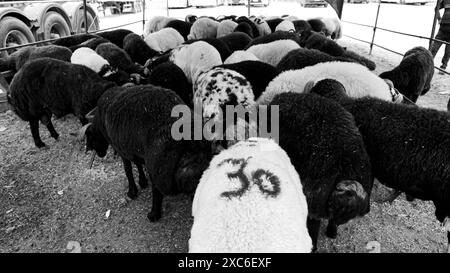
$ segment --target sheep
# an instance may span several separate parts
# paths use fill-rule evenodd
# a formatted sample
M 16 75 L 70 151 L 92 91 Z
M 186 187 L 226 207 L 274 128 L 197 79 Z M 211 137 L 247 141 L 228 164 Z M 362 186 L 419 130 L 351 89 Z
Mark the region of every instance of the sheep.
M 233 52 L 224 62 L 224 64 L 229 64 L 236 63 L 244 61 L 259 61 L 259 59 L 252 53 L 246 51 L 240 50 Z
M 147 60 L 159 55 L 159 52 L 150 48 L 144 40 L 138 35 L 134 33 L 129 33 L 124 39 L 123 44 L 123 48 L 128 54 L 133 62 L 143 65 L 147 62 Z
M 374 70 L 376 68 L 376 64 L 372 61 L 351 51 L 345 49 L 332 40 L 327 38 L 321 34 L 315 33 L 311 31 L 302 31 L 300 38 L 300 46 L 310 49 L 317 49 L 326 53 L 330 55 L 338 57 L 338 56 L 350 58 L 364 65 L 370 69 L 370 70 Z
M 76 50 L 81 47 L 86 47 L 90 48 L 94 50 L 98 47 L 97 46 L 103 43 L 107 43 L 110 42 L 110 41 L 102 37 L 98 37 L 96 38 L 92 38 L 77 45 L 69 47 L 72 52 Z
M 185 22 L 187 22 L 192 24 L 199 18 L 195 15 L 189 14 L 185 16 Z
M 356 99 L 348 98 L 344 87 L 338 82 L 327 79 L 318 82 L 310 91 L 337 101 L 354 116 L 355 122 L 363 137 L 367 151 L 371 159 L 373 174 L 382 184 L 405 193 L 416 198 L 433 201 L 436 209 L 435 214 L 437 218 L 446 228 L 450 252 L 450 227 L 449 223 L 450 215 L 450 153 L 449 149 L 450 131 L 449 117 L 447 112 L 401 104 L 393 104 L 374 98 L 360 98 Z
M 252 87 L 254 98 L 257 99 L 266 88 L 269 83 L 279 74 L 278 70 L 274 67 L 268 64 L 258 61 L 244 61 L 236 63 L 220 65 L 219 67 L 236 71 L 245 77 L 250 83 Z
M 308 210 L 305 196 L 303 192 L 299 177 L 286 153 L 272 140 L 260 138 L 254 138 L 239 142 L 228 149 L 215 156 L 202 176 L 195 193 L 192 208 L 192 213 L 194 220 L 189 241 L 189 252 L 311 252 L 312 243 L 306 227 L 306 221 Z
M 156 51 L 161 52 L 165 52 L 168 50 L 175 48 L 183 43 L 184 39 L 179 32 L 172 28 L 164 28 L 156 32 L 148 34 L 145 38 L 145 41 L 149 47 Z
M 252 18 L 250 18 L 256 26 L 258 28 L 259 36 L 264 36 L 268 35 L 272 33 L 272 31 L 270 27 L 266 21 L 260 18 L 254 17 Z
M 282 31 L 277 31 L 263 37 L 259 37 L 254 39 L 249 43 L 248 42 L 247 48 L 248 48 L 254 45 L 262 44 L 266 44 L 274 41 L 281 40 L 292 40 L 299 44 L 300 46 L 300 36 L 297 34 L 292 32 Z
M 316 33 L 321 33 L 325 35 L 326 35 L 325 33 L 327 32 L 325 23 L 321 20 L 317 18 L 313 18 L 315 19 L 311 19 L 307 20 L 307 21 L 311 27 L 313 31 L 318 32 Z
M 93 34 L 76 34 L 76 35 L 64 37 L 58 39 L 52 42 L 55 45 L 63 46 L 69 48 L 73 46 L 75 46 L 81 43 L 91 39 L 93 38 L 97 38 L 100 36 Z
M 70 61 L 71 63 L 76 64 L 83 65 L 91 69 L 106 80 L 114 82 L 119 85 L 122 85 L 130 81 L 130 75 L 122 71 L 112 67 L 107 60 L 100 56 L 93 50 L 89 48 L 85 47 L 81 47 L 73 52 Z
M 431 52 L 425 48 L 421 47 L 414 47 L 414 48 L 406 52 L 400 64 L 392 70 L 381 73 L 379 77 L 391 80 L 399 91 L 401 93 L 415 103 L 419 96 L 426 94 L 430 89 L 432 80 L 434 73 L 434 61 Z
M 294 31 L 296 30 L 294 25 L 291 21 L 287 20 L 283 20 L 285 21 L 280 22 L 275 29 L 275 31 Z
M 194 22 L 191 28 L 190 32 L 188 36 L 188 40 L 207 38 L 216 38 L 217 36 L 217 31 L 219 24 L 220 23 L 216 21 L 209 18 L 200 18 Z
M 226 15 L 221 15 L 219 16 L 215 19 L 219 22 L 223 22 L 221 21 L 228 20 L 235 21 L 237 17 L 236 15 L 230 15 L 224 16 Z
M 270 28 L 273 34 L 274 31 L 275 33 L 275 30 L 278 24 L 282 22 L 283 21 L 285 20 L 281 18 L 275 18 L 273 19 L 267 19 L 266 21 Z
M 316 82 L 326 78 L 335 79 L 342 83 L 345 87 L 348 96 L 356 98 L 366 96 L 376 97 L 384 100 L 397 103 L 403 101 L 403 96 L 389 83 L 379 77 L 371 72 L 365 67 L 359 64 L 343 62 L 330 62 L 326 63 L 320 63 L 313 66 L 306 67 L 300 70 L 293 70 L 280 73 L 268 86 L 265 91 L 258 99 L 258 103 L 262 104 L 266 104 L 271 101 L 274 96 L 280 93 L 289 92 L 295 92 L 300 93 L 304 92 L 308 82 Z
M 343 224 L 356 217 L 366 215 L 370 209 L 370 195 L 373 184 L 370 161 L 364 146 L 363 139 L 356 126 L 352 115 L 337 103 L 314 94 L 283 93 L 275 96 L 268 106 L 279 106 L 279 146 L 286 151 L 299 175 L 308 204 L 308 230 L 313 242 L 314 249 L 317 249 L 317 241 L 321 218 L 329 219 L 326 235 L 331 238 L 335 238 L 337 234 L 337 226 Z
M 215 37 L 219 38 L 222 37 L 231 33 L 233 33 L 234 29 L 236 28 L 238 24 L 235 22 L 231 20 L 222 20 L 224 21 L 220 21 L 217 31 L 217 36 Z
M 248 18 L 244 16 L 241 16 L 236 19 L 236 23 L 240 24 L 241 23 L 247 23 L 251 28 L 251 34 L 253 34 L 248 36 L 251 36 L 253 38 L 259 37 L 260 35 L 258 28 L 254 22 Z
M 188 45 L 184 45 L 177 48 L 172 51 L 169 58 L 171 62 L 172 62 L 178 66 L 182 69 L 187 78 L 189 83 L 195 83 L 199 74 L 208 70 L 215 66 L 222 64 L 221 58 L 219 53 L 214 47 L 203 41 L 199 41 Z
M 226 43 L 221 40 L 214 38 L 203 38 L 205 39 L 194 40 L 190 40 L 184 43 L 185 44 L 191 44 L 198 41 L 202 41 L 206 42 L 214 47 L 219 53 L 222 61 L 225 61 L 232 53 L 231 49 L 228 47 Z
M 290 21 L 292 21 L 292 22 L 296 20 L 297 20 L 301 19 L 296 16 L 290 15 L 288 16 L 283 16 L 282 19 Z
M 332 18 L 321 18 L 321 21 L 324 23 L 326 31 L 325 35 L 328 37 L 328 36 L 333 40 L 337 40 L 341 38 L 342 38 L 342 27 L 339 18 L 334 17 Z
M 41 139 L 39 135 L 39 120 L 45 125 L 54 139 L 58 139 L 59 136 L 52 124 L 51 119 L 52 113 L 58 118 L 70 113 L 74 113 L 83 125 L 87 123 L 85 116 L 88 112 L 94 108 L 97 101 L 104 91 L 115 85 L 114 83 L 104 80 L 93 71 L 85 66 L 70 63 L 46 57 L 29 61 L 15 75 L 10 86 L 10 91 L 7 96 L 8 100 L 14 111 L 22 120 L 29 122 L 31 131 L 36 147 L 40 148 L 45 147 L 45 143 Z
M 163 196 L 180 193 L 189 193 L 193 194 L 203 172 L 207 167 L 211 158 L 211 145 L 205 141 L 180 140 L 176 142 L 171 134 L 171 127 L 177 118 L 171 116 L 172 108 L 183 104 L 181 98 L 170 90 L 150 85 L 144 85 L 127 88 L 112 88 L 105 92 L 98 102 L 97 107 L 97 112 L 92 123 L 85 126 L 80 134 L 86 136 L 86 144 L 87 150 L 94 150 L 98 156 L 104 157 L 110 144 L 121 157 L 129 184 L 128 196 L 134 199 L 137 195 L 137 188 L 134 182 L 131 163 L 133 162 L 138 166 L 145 164 L 148 175 L 152 183 L 152 208 L 147 216 L 150 221 L 156 221 L 161 218 Z M 147 182 L 141 166 L 139 183 L 145 188 Z
M 178 31 L 185 41 L 188 40 L 188 35 L 189 35 L 192 24 L 181 20 L 172 20 L 168 22 L 164 28 L 172 28 Z
M 312 49 L 298 48 L 300 49 L 293 50 L 286 55 L 278 64 L 277 69 L 282 72 L 289 70 L 297 70 L 302 69 L 308 66 L 312 66 L 318 63 L 330 62 L 334 61 L 349 62 L 355 62 L 354 60 L 343 57 L 335 57 L 318 50 Z
M 97 33 L 97 35 L 108 40 L 112 43 L 119 47 L 119 48 L 123 48 L 123 41 L 126 36 L 131 33 L 133 33 L 132 31 L 125 29 L 115 29 L 117 30 L 113 30 L 104 32 Z
M 303 31 L 308 30 L 312 30 L 312 28 L 310 24 L 307 21 L 303 20 L 295 20 L 291 22 L 294 24 L 294 25 L 296 33 L 301 34 Z
M 234 32 L 227 35 L 223 36 L 219 38 L 218 39 L 224 42 L 229 47 L 232 52 L 234 52 L 238 50 L 242 50 L 246 48 L 248 44 L 252 41 L 252 38 L 246 34 L 242 32 Z
M 189 83 L 183 71 L 178 66 L 171 62 L 166 62 L 156 66 L 149 75 L 148 82 L 153 85 L 160 86 L 164 88 L 173 90 L 183 101 L 186 104 L 191 107 L 193 107 L 192 100 L 192 87 Z
M 201 74 L 195 82 L 193 86 L 194 93 L 193 98 L 194 104 L 201 105 L 203 112 L 203 118 L 207 120 L 213 119 L 218 120 L 222 118 L 219 114 L 222 109 L 227 105 L 241 105 L 245 108 L 249 108 L 255 104 L 253 91 L 251 85 L 244 76 L 237 72 L 236 71 L 219 67 L 217 67 Z
M 122 49 L 112 43 L 104 43 L 99 45 L 96 49 L 96 53 L 103 57 L 109 62 L 111 66 L 119 69 L 124 71 L 129 74 L 133 74 L 136 73 L 141 75 L 144 74 L 144 67 L 140 65 L 133 62 L 128 54 Z
M 234 32 L 239 32 L 247 34 L 247 35 L 253 39 L 254 38 L 256 38 L 253 32 L 252 28 L 250 24 L 246 22 L 240 22 L 236 27 L 234 30 Z
M 28 61 L 39 58 L 46 57 L 57 59 L 63 61 L 70 62 L 70 60 L 72 53 L 69 49 L 63 46 L 53 45 L 45 45 L 47 46 L 33 47 L 25 47 L 20 49 L 4 59 L 0 61 L 0 66 L 4 65 L 6 69 L 5 70 L 9 69 L 17 71 Z
M 279 40 L 264 44 L 254 45 L 248 48 L 247 51 L 254 54 L 260 60 L 269 64 L 273 66 L 277 66 L 279 62 L 286 54 L 292 50 L 300 48 L 300 46 L 295 42 L 291 40 Z
M 177 19 L 173 18 L 164 16 L 154 16 L 149 20 L 145 26 L 144 31 L 144 35 L 143 33 L 144 38 L 151 33 L 156 32 L 162 29 L 171 21 Z

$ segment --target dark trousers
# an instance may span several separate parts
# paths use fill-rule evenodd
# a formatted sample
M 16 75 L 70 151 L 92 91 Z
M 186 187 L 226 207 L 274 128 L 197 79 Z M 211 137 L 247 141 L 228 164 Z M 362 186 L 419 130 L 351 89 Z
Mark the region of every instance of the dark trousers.
M 450 42 L 450 25 L 441 25 L 437 34 L 435 37 L 435 39 L 441 40 L 446 42 Z M 448 62 L 450 58 L 450 45 L 446 44 L 445 47 L 445 51 L 444 55 L 442 59 L 442 67 L 445 69 L 447 66 Z M 430 50 L 433 56 L 434 57 L 439 50 L 443 42 L 433 41 L 432 45 Z

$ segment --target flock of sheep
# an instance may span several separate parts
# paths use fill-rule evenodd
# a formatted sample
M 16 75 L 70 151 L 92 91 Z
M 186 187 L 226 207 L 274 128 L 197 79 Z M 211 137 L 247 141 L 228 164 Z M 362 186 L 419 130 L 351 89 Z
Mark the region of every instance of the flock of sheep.
M 428 50 L 419 46 L 410 50 L 396 68 L 378 75 L 374 74 L 375 63 L 335 43 L 343 35 L 339 20 L 322 18 L 305 20 L 290 16 L 268 18 L 224 16 L 218 18 L 186 16 L 185 21 L 157 15 L 147 23 L 143 37 L 124 29 L 62 38 L 50 45 L 24 48 L 0 61 L 0 70 L 16 70 L 8 95 L 8 101 L 17 115 L 29 124 L 36 147 L 46 146 L 39 136 L 39 122 L 45 125 L 54 140 L 59 136 L 52 124 L 51 118 L 74 113 L 83 125 L 79 136 L 100 158 L 105 156 L 110 145 L 121 158 L 129 184 L 127 196 L 137 198 L 138 189 L 134 181 L 132 163 L 138 168 L 140 188 L 152 186 L 152 208 L 148 215 L 150 222 L 161 218 L 163 196 L 181 193 L 194 194 L 192 212 L 194 219 L 189 246 L 190 252 L 315 252 L 321 219 L 328 219 L 326 236 L 337 237 L 337 226 L 370 212 L 370 197 L 374 179 L 408 197 L 434 201 L 436 217 L 446 228 L 450 244 L 450 149 L 450 118 L 446 112 L 417 107 L 415 101 L 429 90 L 434 70 L 433 58 Z M 258 111 L 260 105 L 279 108 L 279 142 L 264 138 L 251 138 L 235 141 L 172 139 L 171 128 L 177 118 L 172 116 L 172 108 L 184 104 L 192 111 L 197 104 L 202 106 L 203 122 L 220 119 L 220 112 L 227 105 L 239 105 L 251 112 Z M 243 120 L 245 128 L 258 127 L 252 120 Z

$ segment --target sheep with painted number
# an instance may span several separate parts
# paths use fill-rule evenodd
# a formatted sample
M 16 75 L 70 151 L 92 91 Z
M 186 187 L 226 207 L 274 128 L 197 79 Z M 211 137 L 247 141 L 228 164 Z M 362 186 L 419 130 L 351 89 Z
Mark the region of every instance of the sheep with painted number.
M 251 16 L 250 21 L 251 19 L 258 29 L 259 35 L 259 37 L 262 37 L 268 35 L 272 33 L 272 31 L 270 27 L 266 21 L 264 19 L 256 17 L 252 17 Z
M 191 28 L 190 32 L 188 36 L 188 40 L 207 38 L 216 38 L 217 36 L 217 31 L 220 23 L 214 20 L 204 17 L 206 18 L 200 18 L 194 22 Z
M 93 50 L 89 48 L 85 47 L 81 47 L 73 52 L 70 61 L 71 63 L 76 64 L 83 65 L 91 69 L 106 80 L 114 82 L 119 85 L 122 85 L 130 81 L 130 75 L 121 70 L 118 69 L 111 66 L 108 61 L 99 55 Z
M 382 79 L 368 70 L 366 67 L 356 63 L 340 62 L 328 62 L 321 63 L 298 70 L 292 70 L 283 72 L 270 83 L 263 94 L 259 97 L 258 102 L 261 104 L 266 104 L 271 101 L 274 96 L 280 93 L 291 92 L 302 93 L 307 89 L 310 82 L 314 83 L 327 78 L 333 79 L 337 80 L 343 84 L 347 92 L 348 96 L 357 98 L 367 96 L 379 98 L 391 102 L 403 102 L 403 97 L 394 87 L 391 82 Z
M 11 105 L 15 113 L 23 120 L 29 122 L 32 135 L 36 146 L 40 148 L 44 147 L 45 143 L 41 139 L 39 133 L 39 121 L 45 125 L 54 139 L 58 139 L 59 135 L 54 128 L 51 120 L 52 114 L 59 118 L 71 113 L 75 114 L 83 125 L 87 123 L 85 115 L 94 108 L 99 97 L 108 89 L 116 85 L 104 79 L 91 69 L 84 66 L 49 58 L 40 58 L 28 62 L 23 66 L 19 72 L 15 74 L 10 86 L 10 91 L 7 95 L 8 101 Z
M 391 80 L 399 91 L 401 93 L 415 103 L 419 96 L 425 95 L 430 90 L 434 72 L 434 63 L 433 56 L 430 51 L 423 47 L 414 47 L 414 48 L 406 52 L 400 64 L 392 70 L 381 73 L 379 77 Z
M 444 226 L 447 232 L 449 246 L 448 251 L 450 251 L 450 140 L 450 126 L 449 117 L 447 112 L 401 104 L 392 104 L 379 99 L 366 97 L 357 99 L 349 98 L 344 86 L 338 82 L 330 79 L 326 79 L 316 83 L 310 91 L 339 102 L 344 108 L 352 114 L 365 142 L 365 146 L 370 157 L 374 177 L 378 179 L 382 184 L 407 194 L 415 198 L 433 201 L 436 209 L 435 214 L 437 218 Z
M 245 141 L 241 141 L 214 157 L 208 168 L 204 173 L 196 190 L 192 207 L 192 213 L 194 220 L 189 241 L 189 252 L 241 252 L 245 253 L 262 252 L 311 252 L 312 244 L 306 225 L 308 210 L 306 200 L 299 177 L 286 153 L 272 140 L 260 138 L 252 138 Z
M 266 44 L 262 44 L 254 45 L 248 48 L 247 51 L 254 54 L 258 59 L 269 64 L 273 66 L 277 66 L 279 62 L 285 55 L 291 51 L 300 47 L 297 43 L 291 40 L 277 40 Z
M 145 165 L 152 187 L 152 208 L 147 216 L 150 221 L 156 221 L 161 218 L 163 196 L 181 193 L 193 194 L 204 170 L 207 168 L 212 155 L 210 142 L 205 141 L 183 140 L 176 141 L 172 136 L 171 128 L 178 118 L 172 116 L 172 110 L 184 104 L 180 97 L 170 90 L 150 85 L 144 85 L 128 88 L 113 88 L 104 93 L 97 105 L 97 112 L 92 123 L 84 127 L 81 134 L 86 136 L 87 150 L 93 150 L 101 157 L 105 156 L 110 144 L 122 159 L 129 184 L 128 196 L 134 199 L 137 195 L 137 188 L 134 182 L 131 163 L 135 163 L 138 167 L 141 187 L 145 187 L 148 184 L 141 166 Z
M 183 43 L 184 43 L 184 39 L 179 32 L 172 28 L 164 28 L 156 32 L 149 34 L 145 37 L 145 41 L 149 47 L 156 51 L 161 52 L 161 53 L 177 47 Z
M 363 139 L 357 127 L 351 114 L 337 103 L 313 94 L 300 94 L 290 92 L 276 95 L 269 103 L 269 108 L 275 106 L 279 107 L 279 145 L 286 151 L 299 175 L 308 204 L 308 229 L 315 248 L 316 248 L 321 219 L 328 219 L 327 236 L 333 238 L 337 236 L 337 226 L 343 224 L 356 217 L 362 216 L 368 213 L 370 209 L 370 195 L 373 183 L 370 160 L 365 149 Z

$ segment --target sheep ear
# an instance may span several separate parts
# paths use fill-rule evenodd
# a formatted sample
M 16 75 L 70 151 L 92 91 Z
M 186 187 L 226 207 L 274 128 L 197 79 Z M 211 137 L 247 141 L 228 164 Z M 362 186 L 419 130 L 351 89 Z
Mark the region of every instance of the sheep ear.
M 305 86 L 304 89 L 303 93 L 310 93 L 315 84 L 314 81 L 308 81 Z
M 93 124 L 91 123 L 87 123 L 89 124 L 84 125 L 80 130 L 78 134 L 77 140 L 82 141 L 85 139 L 87 129 Z

